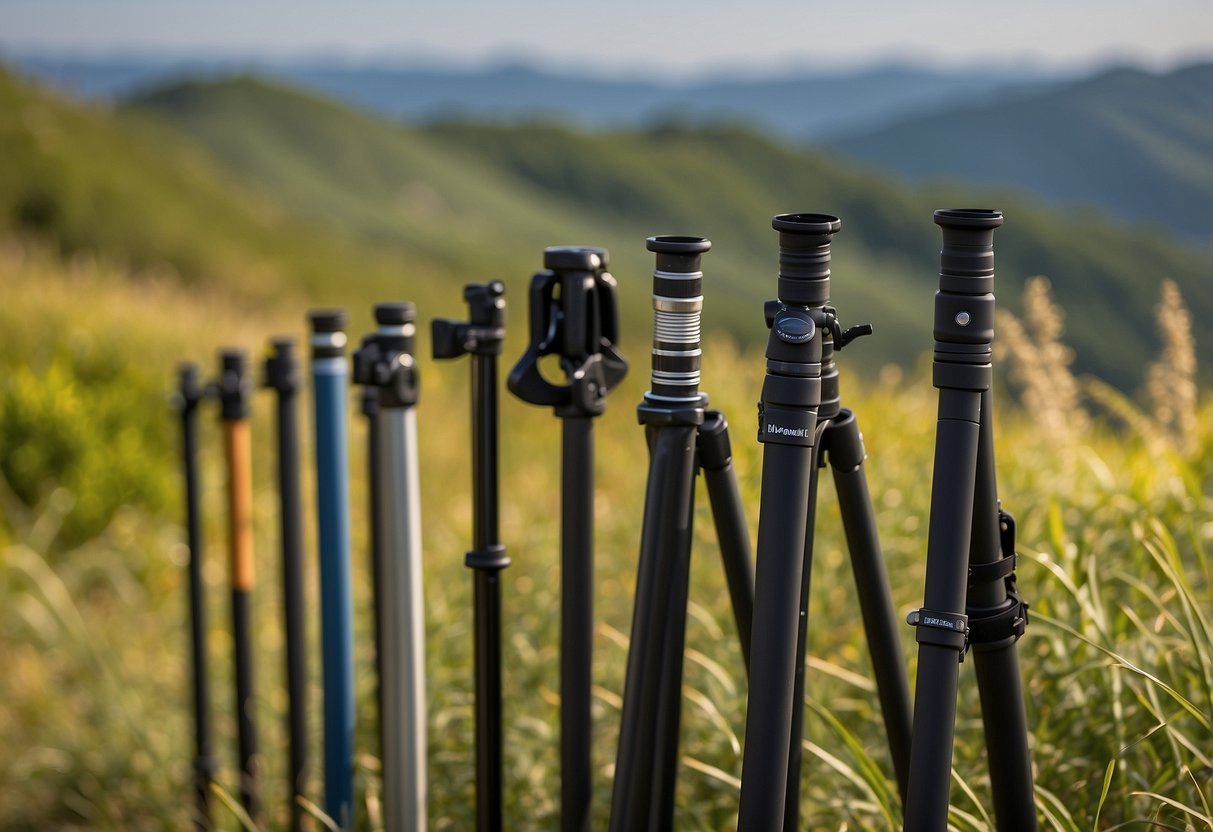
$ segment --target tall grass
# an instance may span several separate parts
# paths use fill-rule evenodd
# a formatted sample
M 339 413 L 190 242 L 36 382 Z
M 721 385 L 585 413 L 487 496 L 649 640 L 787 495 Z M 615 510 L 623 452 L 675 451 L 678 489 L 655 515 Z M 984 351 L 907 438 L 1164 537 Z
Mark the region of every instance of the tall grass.
M 207 357 L 218 343 L 258 344 L 269 331 L 298 330 L 303 311 L 237 314 L 219 298 L 92 264 L 65 270 L 55 259 L 24 249 L 0 257 L 7 302 L 0 315 L 13 344 L 0 354 L 0 371 L 9 379 L 21 365 L 42 372 L 44 344 L 69 339 L 63 386 L 87 404 L 98 390 L 83 369 L 98 355 L 160 384 L 133 385 L 123 408 L 153 415 L 135 460 L 118 460 L 126 445 L 99 440 L 91 450 L 104 462 L 141 467 L 161 502 L 138 493 L 119 503 L 87 540 L 64 535 L 89 486 L 62 476 L 31 499 L 0 489 L 5 520 L 0 543 L 0 748 L 0 827 L 16 829 L 186 829 L 191 772 L 183 538 L 173 419 L 164 402 L 176 357 Z M 1148 823 L 1164 829 L 1213 829 L 1213 661 L 1211 657 L 1213 408 L 1194 402 L 1190 442 L 1158 444 L 1155 410 L 1121 395 L 1111 416 L 1082 380 L 1067 419 L 1090 410 L 1083 430 L 1052 431 L 1033 404 L 1002 397 L 996 425 L 1001 498 L 1018 519 L 1021 592 L 1031 604 L 1033 623 L 1019 643 L 1041 814 L 1048 829 L 1098 830 Z M 506 816 L 511 829 L 552 829 L 558 817 L 559 444 L 557 419 L 506 396 L 502 401 L 502 534 L 514 563 L 504 574 Z M 462 561 L 470 540 L 466 371 L 425 361 L 422 367 L 422 456 L 432 828 L 471 829 L 473 804 L 471 576 Z M 823 481 L 812 589 L 803 818 L 812 830 L 899 829 L 901 819 L 832 487 Z M 735 824 L 747 687 L 705 499 L 697 506 L 676 824 L 679 829 L 731 829 Z M 604 824 L 609 797 L 632 601 L 645 468 L 643 435 L 632 414 L 646 383 L 642 346 L 629 346 L 635 369 L 598 421 L 594 727 L 595 817 Z M 842 355 L 843 393 L 864 428 L 877 518 L 898 609 L 921 605 L 936 395 L 923 374 L 855 375 Z M 259 702 L 269 827 L 281 829 L 286 817 L 283 657 L 269 402 L 262 397 L 254 413 L 255 459 Z M 205 563 L 221 789 L 234 794 L 235 762 L 221 484 L 216 427 L 204 417 Z M 372 828 L 378 791 L 361 420 L 351 410 L 359 736 L 358 788 Z M 720 338 L 705 343 L 705 388 L 730 418 L 741 492 L 754 522 L 760 473 L 754 402 L 761 384 L 762 360 Z M 962 670 L 951 828 L 993 829 L 975 685 L 968 662 Z M 314 704 L 320 700 L 316 568 L 309 561 L 308 596 Z M 319 709 L 312 716 L 312 800 L 321 804 Z M 236 812 L 219 809 L 222 829 L 241 828 Z M 90 312 L 84 332 L 69 327 L 82 307 Z M 916 655 L 908 626 L 902 642 L 907 663 Z

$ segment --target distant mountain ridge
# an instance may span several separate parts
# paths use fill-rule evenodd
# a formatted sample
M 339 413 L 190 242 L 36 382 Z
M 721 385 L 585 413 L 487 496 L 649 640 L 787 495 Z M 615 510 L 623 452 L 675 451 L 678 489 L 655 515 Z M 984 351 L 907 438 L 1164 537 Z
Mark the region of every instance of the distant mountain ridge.
M 754 129 L 797 141 L 873 128 L 906 116 L 955 106 L 971 99 L 1022 93 L 1058 80 L 1057 75 L 1022 71 L 951 71 L 892 65 L 852 71 L 798 71 L 779 76 L 745 78 L 725 75 L 683 82 L 633 80 L 547 71 L 519 64 L 473 69 L 448 69 L 381 65 L 351 66 L 333 62 L 175 61 L 147 59 L 65 59 L 15 56 L 15 64 L 27 74 L 85 97 L 117 98 L 186 77 L 219 79 L 248 72 L 310 89 L 381 116 L 418 122 L 451 117 L 512 123 L 542 119 L 562 121 L 593 129 L 633 127 L 671 120 L 706 122 L 739 121 Z
M 1043 273 L 1051 278 L 1058 301 L 1073 312 L 1066 327 L 1081 368 L 1130 385 L 1154 351 L 1150 328 L 1125 323 L 1152 310 L 1158 295 L 1156 275 L 1175 278 L 1201 324 L 1213 334 L 1213 293 L 1207 292 L 1208 261 L 1158 235 L 1043 208 L 1031 200 L 1005 193 L 931 187 L 912 189 L 817 150 L 795 148 L 733 125 L 703 128 L 672 124 L 640 130 L 589 132 L 551 125 L 488 125 L 473 122 L 404 126 L 366 116 L 306 93 L 251 78 L 215 83 L 189 83 L 149 92 L 129 104 L 134 111 L 157 115 L 207 147 L 238 180 L 262 189 L 295 215 L 374 241 L 399 244 L 441 261 L 461 252 L 482 252 L 498 275 L 519 261 L 534 268 L 543 245 L 590 242 L 610 247 L 627 319 L 647 330 L 651 260 L 638 242 L 652 233 L 696 233 L 711 238 L 711 301 L 704 321 L 751 342 L 766 335 L 755 323 L 762 301 L 772 291 L 777 249 L 770 216 L 781 211 L 814 210 L 840 215 L 844 228 L 835 246 L 835 298 L 849 320 L 871 320 L 881 337 L 857 350 L 857 361 L 904 361 L 927 348 L 939 238 L 931 222 L 931 209 L 976 201 L 1005 209 L 1008 219 L 998 239 L 999 301 L 1016 307 L 1024 278 Z
M 994 101 L 980 101 L 929 114 L 912 116 L 877 129 L 831 139 L 828 145 L 854 159 L 888 169 L 917 180 L 936 179 L 1017 186 L 1059 203 L 1094 206 L 1121 219 L 1141 222 L 1191 240 L 1213 256 L 1213 64 L 1197 64 L 1159 76 L 1134 69 L 1115 69 L 1093 78 Z

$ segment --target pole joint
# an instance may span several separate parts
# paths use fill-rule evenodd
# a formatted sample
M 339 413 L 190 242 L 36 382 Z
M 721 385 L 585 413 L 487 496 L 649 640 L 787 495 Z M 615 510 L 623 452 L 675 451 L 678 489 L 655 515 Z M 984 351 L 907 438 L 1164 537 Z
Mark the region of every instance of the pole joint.
M 415 333 L 415 307 L 410 303 L 384 303 L 375 306 L 375 316 L 380 329 L 363 338 L 361 345 L 353 354 L 353 379 L 355 383 L 378 389 L 378 406 L 389 408 L 404 408 L 413 406 L 418 402 L 419 386 L 418 368 L 413 354 Z M 369 406 L 364 400 L 364 413 Z

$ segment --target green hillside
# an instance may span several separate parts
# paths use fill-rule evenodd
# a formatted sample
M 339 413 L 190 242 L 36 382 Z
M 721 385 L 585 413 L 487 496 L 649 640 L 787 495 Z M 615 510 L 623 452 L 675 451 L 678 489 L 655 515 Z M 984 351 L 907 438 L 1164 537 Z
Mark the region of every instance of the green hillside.
M 1204 64 L 1159 76 L 1132 69 L 1115 70 L 1091 79 L 1009 100 L 981 101 L 972 105 L 905 119 L 871 133 L 843 137 L 831 143 L 840 153 L 917 178 L 945 176 L 957 181 L 1011 184 L 1054 201 L 1093 205 L 1113 215 L 1187 237 L 1213 254 L 1213 64 Z
M 870 319 L 879 335 L 853 352 L 861 363 L 910 360 L 928 348 L 938 235 L 929 218 L 935 206 L 979 202 L 1003 207 L 1009 220 L 999 234 L 1000 297 L 1014 308 L 1026 276 L 1048 274 L 1062 305 L 1075 311 L 1067 326 L 1080 366 L 1128 387 L 1137 385 L 1146 356 L 1154 351 L 1149 329 L 1130 322 L 1153 308 L 1161 276 L 1176 278 L 1200 322 L 1213 321 L 1213 297 L 1201 290 L 1210 268 L 1208 261 L 1156 234 L 1044 208 L 1019 197 L 990 191 L 905 187 L 821 153 L 790 148 L 739 128 L 694 129 L 673 124 L 648 130 L 592 134 L 546 125 L 515 127 L 460 124 L 414 127 L 379 121 L 309 95 L 250 79 L 178 86 L 145 95 L 130 105 L 132 112 L 157 114 L 207 146 L 223 166 L 297 216 L 463 267 L 479 267 L 523 285 L 543 245 L 576 241 L 608 245 L 612 250 L 631 330 L 644 339 L 650 261 L 638 241 L 651 233 L 700 233 L 716 243 L 708 262 L 707 320 L 750 342 L 762 338 L 758 305 L 774 288 L 775 237 L 768 224 L 773 212 L 810 209 L 838 214 L 845 224 L 836 246 L 835 299 L 847 320 Z

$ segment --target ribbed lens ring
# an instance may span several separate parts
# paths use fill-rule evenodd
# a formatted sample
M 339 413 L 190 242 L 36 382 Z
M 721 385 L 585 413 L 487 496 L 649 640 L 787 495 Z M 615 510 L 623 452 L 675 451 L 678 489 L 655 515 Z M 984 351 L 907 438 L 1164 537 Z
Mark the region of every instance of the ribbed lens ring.
M 698 401 L 699 394 L 701 350 L 702 274 L 700 267 L 701 255 L 710 249 L 710 242 L 700 237 L 666 236 L 648 238 L 647 247 L 656 254 L 656 266 L 653 277 L 654 334 L 652 349 L 651 397 L 679 401 Z

